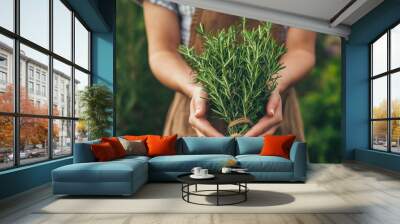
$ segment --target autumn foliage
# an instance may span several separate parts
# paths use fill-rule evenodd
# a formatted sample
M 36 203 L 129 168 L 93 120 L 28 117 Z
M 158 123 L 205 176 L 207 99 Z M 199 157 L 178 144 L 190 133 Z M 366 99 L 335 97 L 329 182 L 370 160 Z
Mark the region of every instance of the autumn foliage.
M 48 118 L 43 118 L 21 117 L 20 120 L 20 148 L 24 149 L 26 145 L 35 145 L 40 144 L 44 145 L 47 141 L 48 137 Z M 34 105 L 34 102 L 29 98 L 28 94 L 25 89 L 26 88 L 21 87 L 20 92 L 20 109 L 22 114 L 48 115 L 48 108 L 47 103 L 42 104 L 38 105 Z M 13 148 L 13 120 L 12 116 L 0 116 L 0 126 L 2 127 L 0 130 L 0 148 Z M 0 94 L 0 111 L 5 112 L 13 112 L 14 102 L 13 90 L 13 86 L 9 85 L 6 90 L 6 92 Z M 59 134 L 59 127 L 55 126 L 53 128 L 53 138 L 57 138 Z
M 374 139 L 386 139 L 387 133 L 387 121 L 375 121 L 373 125 L 373 129 Z M 373 108 L 373 118 L 386 118 L 388 117 L 387 106 L 387 101 L 385 100 L 386 101 L 381 101 L 378 105 Z M 391 125 L 391 129 L 392 141 L 397 141 L 400 137 L 400 122 L 396 121 L 392 121 Z M 391 117 L 400 117 L 400 101 L 396 99 L 391 101 Z

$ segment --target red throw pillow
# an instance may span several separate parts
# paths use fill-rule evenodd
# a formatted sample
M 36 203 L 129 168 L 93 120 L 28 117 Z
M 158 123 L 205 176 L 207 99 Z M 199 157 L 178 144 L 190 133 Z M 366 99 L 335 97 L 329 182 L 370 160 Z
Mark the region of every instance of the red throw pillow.
M 125 157 L 126 155 L 126 151 L 123 147 L 123 146 L 120 142 L 117 137 L 103 137 L 101 140 L 101 142 L 106 142 L 110 143 L 110 144 L 114 150 L 116 155 L 118 158 Z
M 148 148 L 148 156 L 155 157 L 155 156 L 168 155 L 175 155 L 176 153 L 176 147 L 177 135 L 169 136 L 163 136 L 149 135 L 146 140 Z
M 108 161 L 116 159 L 117 157 L 114 150 L 112 146 L 109 142 L 104 142 L 97 144 L 93 144 L 91 145 L 91 149 L 97 161 L 103 162 L 104 161 Z
M 268 135 L 264 136 L 264 144 L 262 149 L 260 153 L 260 155 L 265 156 L 278 156 L 283 157 L 287 159 L 290 159 L 290 149 L 292 145 L 296 138 L 296 136 L 292 135 Z

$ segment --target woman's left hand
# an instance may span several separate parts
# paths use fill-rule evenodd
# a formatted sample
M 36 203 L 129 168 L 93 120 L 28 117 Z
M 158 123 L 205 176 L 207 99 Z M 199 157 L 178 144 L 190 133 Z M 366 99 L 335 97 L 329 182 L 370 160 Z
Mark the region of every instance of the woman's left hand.
M 279 127 L 281 123 L 283 118 L 282 113 L 282 101 L 281 96 L 278 90 L 275 90 L 271 95 L 268 102 L 266 106 L 266 114 L 248 131 L 245 135 L 245 136 L 250 137 L 256 137 L 260 136 L 271 135 L 275 133 L 275 132 Z

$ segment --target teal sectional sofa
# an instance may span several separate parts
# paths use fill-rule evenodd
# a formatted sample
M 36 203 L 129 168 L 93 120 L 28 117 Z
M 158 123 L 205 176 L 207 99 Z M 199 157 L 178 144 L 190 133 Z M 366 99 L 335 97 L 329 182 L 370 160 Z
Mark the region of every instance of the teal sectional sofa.
M 95 141 L 75 144 L 74 163 L 52 170 L 52 185 L 54 194 L 81 195 L 132 195 L 142 186 L 149 181 L 154 182 L 175 181 L 178 175 L 189 172 L 194 167 L 199 166 L 208 169 L 212 172 L 217 172 L 230 160 L 236 160 L 241 167 L 246 169 L 256 177 L 256 181 L 263 182 L 305 182 L 307 172 L 307 156 L 306 143 L 296 142 L 291 146 L 290 159 L 272 156 L 262 156 L 258 155 L 263 145 L 263 137 L 240 137 L 236 138 L 226 137 L 215 138 L 197 137 L 184 137 L 177 140 L 177 155 L 152 157 L 140 156 L 129 156 L 121 159 L 105 162 L 96 162 L 89 145 L 99 142 Z

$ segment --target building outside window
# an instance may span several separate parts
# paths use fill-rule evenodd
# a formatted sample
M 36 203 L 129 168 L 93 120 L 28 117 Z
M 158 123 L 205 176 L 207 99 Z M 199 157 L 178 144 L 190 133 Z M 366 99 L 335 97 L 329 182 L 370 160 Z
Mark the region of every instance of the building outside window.
M 370 117 L 371 121 L 371 149 L 395 153 L 400 153 L 400 66 L 400 24 L 399 24 L 389 29 L 370 44 L 371 66 L 370 71 L 370 84 L 371 88 L 370 92 L 371 98 L 371 113 Z
M 0 101 L 0 120 L 3 130 L 0 134 L 0 162 L 0 170 L 6 169 L 71 155 L 74 141 L 87 140 L 86 126 L 79 121 L 79 114 L 70 106 L 79 101 L 79 93 L 83 87 L 89 85 L 90 75 L 90 33 L 85 24 L 75 16 L 75 12 L 62 0 L 45 0 L 27 1 L 19 1 L 19 7 L 9 13 L 11 17 L 21 16 L 13 19 L 20 21 L 17 28 L 7 31 L 0 30 L 0 98 L 5 97 L 7 101 Z M 18 73 L 19 88 L 15 88 L 14 76 L 14 53 L 20 57 Z M 20 91 L 19 99 L 13 99 L 14 91 Z M 1 83 L 11 87 L 1 90 Z M 14 111 L 14 102 L 18 105 L 19 111 Z M 68 86 L 79 86 L 79 88 L 68 88 Z M 50 85 L 50 78 L 53 78 L 53 85 Z M 18 44 L 19 52 L 14 51 Z M 53 42 L 53 47 L 50 46 L 49 42 Z M 53 24 L 52 30 L 48 27 Z M 14 145 L 15 141 L 20 145 Z M 39 11 L 44 13 L 37 14 Z M 34 137 L 33 132 L 37 133 Z M 79 73 L 78 77 L 74 76 Z

